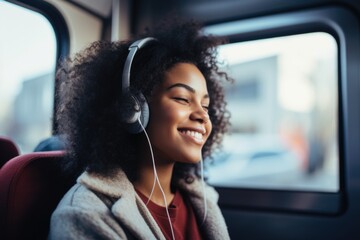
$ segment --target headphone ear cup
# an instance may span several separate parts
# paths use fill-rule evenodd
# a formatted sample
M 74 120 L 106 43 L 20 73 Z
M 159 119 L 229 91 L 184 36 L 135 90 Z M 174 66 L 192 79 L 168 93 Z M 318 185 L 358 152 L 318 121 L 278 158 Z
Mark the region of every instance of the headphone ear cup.
M 122 116 L 122 120 L 126 126 L 126 130 L 130 133 L 135 134 L 139 133 L 143 131 L 143 126 L 145 129 L 149 121 L 149 109 L 148 104 L 144 96 L 140 93 L 136 95 L 132 94 L 128 93 L 130 94 L 127 94 L 126 99 L 123 99 Z M 140 120 L 142 127 L 140 124 L 138 120 Z
M 136 121 L 137 126 L 135 128 L 136 133 L 139 133 L 143 131 L 144 130 L 142 129 L 147 127 L 149 121 L 150 113 L 148 104 L 144 96 L 140 93 L 138 97 L 138 98 L 140 102 L 141 113 L 140 116 L 140 121 L 143 127 L 143 128 L 140 125 L 138 121 Z

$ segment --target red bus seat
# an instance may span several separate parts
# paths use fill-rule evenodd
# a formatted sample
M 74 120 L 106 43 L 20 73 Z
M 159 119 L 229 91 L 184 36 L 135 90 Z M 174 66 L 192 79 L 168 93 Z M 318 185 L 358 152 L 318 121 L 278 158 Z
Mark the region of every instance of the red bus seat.
M 7 162 L 0 170 L 0 239 L 46 239 L 48 232 L 51 214 L 64 194 L 71 186 L 75 180 L 65 178 L 61 173 L 59 164 L 64 155 L 64 151 L 53 151 L 49 152 L 40 152 L 25 154 L 14 158 Z
M 10 139 L 6 137 L 2 136 L 0 136 L 0 168 L 9 160 L 19 155 L 19 150 L 16 144 Z

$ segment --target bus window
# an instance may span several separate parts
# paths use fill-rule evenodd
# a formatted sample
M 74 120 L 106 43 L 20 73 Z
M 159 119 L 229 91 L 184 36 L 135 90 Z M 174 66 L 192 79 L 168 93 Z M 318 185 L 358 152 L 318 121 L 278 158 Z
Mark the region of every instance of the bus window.
M 225 136 L 223 150 L 215 155 L 214 159 L 208 167 L 208 181 L 215 186 L 266 189 L 297 190 L 328 192 L 337 192 L 339 188 L 338 119 L 338 69 L 337 43 L 333 36 L 324 32 L 314 32 L 302 34 L 227 44 L 222 46 L 219 50 L 219 60 L 224 63 L 225 71 L 236 81 L 225 88 L 228 107 L 231 114 L 231 123 L 230 134 Z
M 0 5 L 0 31 L 1 33 L 0 44 L 0 134 L 10 137 L 19 145 L 22 153 L 31 152 L 40 141 L 51 135 L 54 94 L 54 77 L 56 57 L 56 40 L 54 31 L 50 23 L 45 17 L 38 13 L 30 10 L 1 0 Z

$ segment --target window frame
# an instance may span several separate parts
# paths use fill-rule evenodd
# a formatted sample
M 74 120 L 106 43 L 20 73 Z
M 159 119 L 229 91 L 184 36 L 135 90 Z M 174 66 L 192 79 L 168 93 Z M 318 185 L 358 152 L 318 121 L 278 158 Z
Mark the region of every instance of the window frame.
M 356 179 L 356 172 L 351 170 L 351 166 L 356 164 L 356 156 L 360 155 L 359 148 L 355 146 L 353 142 L 360 142 L 360 136 L 359 131 L 350 131 L 357 128 L 358 122 L 360 122 L 360 112 L 355 108 L 356 104 L 349 104 L 350 101 L 360 102 L 360 98 L 356 92 L 356 83 L 359 72 L 355 64 L 347 64 L 356 62 L 356 55 L 359 51 L 359 47 L 356 41 L 359 39 L 358 33 L 352 31 L 353 26 L 349 27 L 349 23 L 357 23 L 357 18 L 352 12 L 342 7 L 332 6 L 311 10 L 301 11 L 234 21 L 229 23 L 220 23 L 206 26 L 203 31 L 207 34 L 212 34 L 226 37 L 231 43 L 245 41 L 313 32 L 326 32 L 334 37 L 338 45 L 338 137 L 339 159 L 339 191 L 334 193 L 291 190 L 278 190 L 243 188 L 215 187 L 220 194 L 219 205 L 223 208 L 253 210 L 261 210 L 309 213 L 331 215 L 343 213 L 347 209 L 348 189 L 348 184 Z M 236 27 L 231 27 L 230 24 L 236 24 Z

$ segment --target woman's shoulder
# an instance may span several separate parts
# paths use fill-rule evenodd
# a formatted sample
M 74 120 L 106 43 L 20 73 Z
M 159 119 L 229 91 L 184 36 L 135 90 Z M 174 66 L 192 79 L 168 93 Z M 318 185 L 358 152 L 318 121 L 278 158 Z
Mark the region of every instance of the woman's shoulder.
M 58 205 L 56 211 L 60 211 L 63 209 L 70 209 L 82 211 L 91 210 L 91 212 L 100 211 L 108 211 L 108 206 L 100 195 L 90 190 L 86 187 L 79 183 L 77 183 L 72 187 L 68 191 L 63 197 Z
M 112 204 L 108 205 L 101 196 L 87 188 L 83 184 L 77 183 L 66 193 L 53 213 L 51 219 L 49 235 L 49 239 L 127 239 L 127 235 L 125 231 L 113 217 L 109 208 Z
M 81 210 L 89 210 L 92 212 L 98 211 L 99 212 L 104 212 L 108 211 L 117 200 L 122 197 L 127 197 L 124 195 L 134 195 L 134 191 L 132 186 L 122 171 L 118 170 L 120 171 L 116 175 L 112 177 L 91 173 L 85 172 L 79 176 L 76 183 L 64 196 L 57 208 L 62 209 L 69 209 L 69 208 Z

